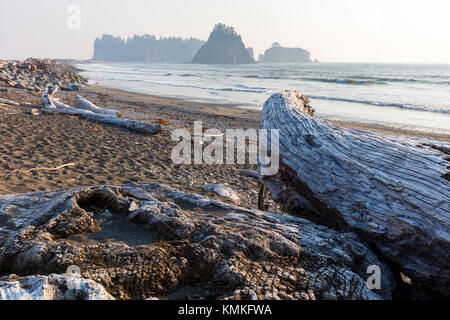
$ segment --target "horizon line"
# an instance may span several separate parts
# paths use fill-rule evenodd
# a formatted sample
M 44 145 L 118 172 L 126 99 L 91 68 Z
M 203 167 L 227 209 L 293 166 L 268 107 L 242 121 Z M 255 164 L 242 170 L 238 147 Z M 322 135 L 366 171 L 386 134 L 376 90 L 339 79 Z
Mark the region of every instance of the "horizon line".
M 325 64 L 329 63 L 346 64 L 402 64 L 421 65 L 450 65 L 450 62 L 409 62 L 387 61 L 386 62 L 380 61 L 322 61 L 318 59 L 318 62 L 300 63 L 265 63 L 259 62 L 255 60 L 256 63 L 265 64 Z M 29 59 L 42 59 L 65 60 L 93 61 L 108 63 L 127 63 L 150 64 L 161 64 L 165 63 L 170 64 L 179 64 L 192 63 L 188 61 L 186 62 L 144 62 L 124 61 L 120 61 L 114 62 L 99 60 L 95 60 L 91 58 L 72 58 L 50 57 L 38 57 L 34 57 L 18 58 L 6 58 L 0 57 L 0 61 L 19 61 Z

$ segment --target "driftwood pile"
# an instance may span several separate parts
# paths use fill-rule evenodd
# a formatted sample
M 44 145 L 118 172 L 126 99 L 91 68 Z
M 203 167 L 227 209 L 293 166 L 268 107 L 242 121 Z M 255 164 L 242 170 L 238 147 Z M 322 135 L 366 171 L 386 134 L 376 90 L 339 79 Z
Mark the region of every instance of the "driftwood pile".
M 261 177 L 261 181 L 287 210 L 316 223 L 341 231 L 355 233 L 372 247 L 393 269 L 409 277 L 416 286 L 440 296 L 450 297 L 450 192 L 449 171 L 450 149 L 448 144 L 390 136 L 339 127 L 313 117 L 314 111 L 309 105 L 309 100 L 300 92 L 287 92 L 273 95 L 265 104 L 262 116 L 262 129 L 280 129 L 280 170 L 277 176 Z
M 84 87 L 87 83 L 87 79 L 81 75 L 79 69 L 71 65 L 64 62 L 51 59 L 39 59 L 29 58 L 31 59 L 12 61 L 0 61 L 0 83 L 13 88 L 25 90 L 32 92 L 41 92 L 46 88 L 49 83 L 53 85 L 59 85 L 63 90 L 76 91 L 80 88 Z

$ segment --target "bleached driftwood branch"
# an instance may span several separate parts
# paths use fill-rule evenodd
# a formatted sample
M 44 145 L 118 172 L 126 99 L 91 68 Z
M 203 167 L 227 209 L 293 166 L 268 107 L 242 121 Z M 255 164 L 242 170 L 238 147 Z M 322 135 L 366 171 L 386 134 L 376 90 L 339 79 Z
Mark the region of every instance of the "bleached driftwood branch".
M 443 296 L 450 296 L 450 188 L 448 166 L 448 145 L 434 144 L 434 149 L 409 138 L 387 136 L 369 132 L 342 128 L 313 117 L 314 110 L 309 106 L 309 100 L 299 92 L 286 92 L 273 95 L 264 105 L 262 116 L 262 129 L 280 129 L 280 170 L 277 176 L 261 178 L 278 202 L 295 213 L 314 222 L 347 232 L 355 232 L 364 240 L 376 247 L 378 252 L 417 284 Z
M 115 110 L 105 109 L 99 107 L 95 105 L 81 96 L 77 95 L 75 98 L 75 107 L 79 109 L 89 110 L 89 111 L 100 114 L 104 114 L 114 116 L 121 118 L 124 116 L 119 112 Z
M 53 168 L 47 167 L 39 167 L 26 170 L 20 169 L 15 170 L 9 173 L 9 174 L 5 176 L 8 177 L 16 173 L 27 173 L 35 171 L 55 171 L 71 166 L 75 166 L 75 163 L 66 163 L 68 164 L 61 165 Z
M 0 81 L 3 82 L 12 87 L 16 86 L 17 83 L 13 81 L 6 78 L 0 77 Z
M 16 106 L 20 104 L 18 103 L 17 102 L 6 99 L 0 98 L 0 102 L 1 104 L 12 105 Z
M 150 125 L 131 120 L 120 118 L 114 115 L 93 112 L 93 111 L 82 109 L 72 107 L 58 101 L 54 96 L 58 91 L 58 87 L 56 86 L 43 92 L 41 98 L 41 102 L 45 111 L 55 113 L 74 115 L 90 120 L 98 121 L 102 123 L 126 128 L 143 133 L 155 134 L 161 131 L 161 126 L 157 125 Z M 79 101 L 86 107 L 87 104 L 83 102 L 88 101 L 84 99 Z M 93 105 L 92 110 L 102 109 Z

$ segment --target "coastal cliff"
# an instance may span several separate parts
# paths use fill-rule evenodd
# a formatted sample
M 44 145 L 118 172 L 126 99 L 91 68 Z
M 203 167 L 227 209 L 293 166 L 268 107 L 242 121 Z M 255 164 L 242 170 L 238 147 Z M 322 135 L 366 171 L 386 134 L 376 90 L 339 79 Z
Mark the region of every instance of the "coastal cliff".
M 248 64 L 256 62 L 254 59 L 249 53 L 244 44 L 240 35 L 235 31 L 233 27 L 230 27 L 223 24 L 217 24 L 211 34 L 206 44 L 202 46 L 193 59 L 191 63 L 208 64 Z
M 310 54 L 307 50 L 300 48 L 291 48 L 283 47 L 278 43 L 274 43 L 271 48 L 266 50 L 264 54 L 259 56 L 259 62 L 268 63 L 310 63 L 312 62 Z

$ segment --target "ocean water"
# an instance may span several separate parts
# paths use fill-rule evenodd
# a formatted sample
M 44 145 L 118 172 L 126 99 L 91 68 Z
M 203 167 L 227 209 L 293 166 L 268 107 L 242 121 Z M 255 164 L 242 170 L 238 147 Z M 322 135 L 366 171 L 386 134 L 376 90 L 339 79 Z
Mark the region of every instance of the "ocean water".
M 300 64 L 210 65 L 182 64 L 96 63 L 79 65 L 91 82 L 129 91 L 201 101 L 228 104 L 232 107 L 261 108 L 271 94 L 285 90 L 299 90 L 309 97 L 318 117 L 330 120 L 338 120 L 418 131 L 450 134 L 450 65 L 388 64 L 360 64 L 338 63 Z

